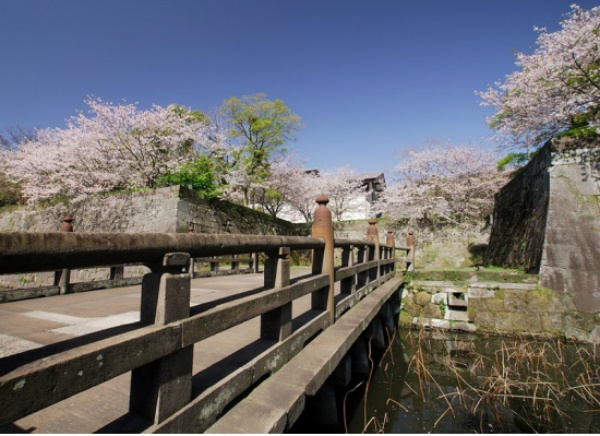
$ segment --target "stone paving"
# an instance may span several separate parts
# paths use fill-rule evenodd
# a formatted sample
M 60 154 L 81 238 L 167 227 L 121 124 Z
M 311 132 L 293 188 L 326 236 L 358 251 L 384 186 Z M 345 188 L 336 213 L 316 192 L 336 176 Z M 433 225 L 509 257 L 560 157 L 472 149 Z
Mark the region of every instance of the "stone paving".
M 126 287 L 13 302 L 0 305 L 0 357 L 3 357 L 80 337 L 107 329 L 139 322 L 141 286 Z M 122 422 L 127 421 L 130 376 L 129 372 L 24 418 L 11 425 L 0 428 L 2 433 L 83 433 L 123 431 Z M 222 359 L 259 338 L 259 319 L 254 319 L 199 343 L 194 346 L 194 374 L 218 362 L 219 369 L 225 371 L 228 364 Z M 242 275 L 195 279 L 191 283 L 191 306 L 209 307 L 247 295 L 249 291 L 263 287 L 263 274 Z M 305 296 L 293 305 L 294 318 L 307 311 L 310 305 L 310 296 Z M 297 277 L 307 273 L 306 269 L 292 269 L 292 276 Z M 230 367 L 240 364 L 230 363 Z

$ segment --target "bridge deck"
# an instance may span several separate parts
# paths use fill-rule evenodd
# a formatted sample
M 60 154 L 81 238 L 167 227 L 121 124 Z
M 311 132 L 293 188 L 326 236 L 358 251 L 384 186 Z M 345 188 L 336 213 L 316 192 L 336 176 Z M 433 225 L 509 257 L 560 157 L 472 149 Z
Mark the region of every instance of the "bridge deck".
M 0 357 L 19 354 L 24 357 L 39 357 L 42 350 L 61 349 L 75 345 L 89 338 L 118 333 L 138 327 L 139 317 L 141 285 L 7 303 L 0 306 Z M 81 433 L 135 431 L 144 430 L 128 416 L 130 372 L 81 393 L 2 428 L 0 432 L 65 433 Z M 259 339 L 260 328 L 259 319 L 256 318 L 196 344 L 194 348 L 194 367 L 193 392 L 194 396 L 243 364 L 274 342 Z M 192 280 L 191 310 L 196 313 L 257 291 L 263 284 L 262 273 L 197 279 Z M 310 294 L 293 303 L 293 315 L 296 326 L 313 314 L 310 308 Z M 292 277 L 299 277 L 309 272 L 305 269 L 292 269 Z

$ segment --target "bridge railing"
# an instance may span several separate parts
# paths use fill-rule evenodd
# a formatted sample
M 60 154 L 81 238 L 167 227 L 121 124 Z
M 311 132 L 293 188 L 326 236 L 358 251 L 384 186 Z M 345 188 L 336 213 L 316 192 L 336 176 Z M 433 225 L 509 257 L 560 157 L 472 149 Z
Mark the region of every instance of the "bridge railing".
M 326 200 L 322 197 L 314 217 L 313 237 L 180 234 L 140 234 L 20 233 L 0 234 L 0 274 L 8 273 L 90 267 L 108 264 L 142 263 L 152 270 L 142 278 L 140 322 L 102 336 L 92 335 L 17 354 L 0 359 L 0 425 L 7 424 L 123 374 L 131 371 L 129 413 L 145 422 L 145 431 L 201 431 L 209 426 L 231 401 L 265 376 L 275 371 L 297 353 L 316 334 L 326 328 L 362 298 L 394 275 L 396 247 L 373 241 L 334 240 L 330 217 L 322 219 L 317 212 L 326 213 Z M 190 258 L 243 255 L 250 253 L 265 253 L 264 290 L 208 309 L 190 307 L 191 285 Z M 214 385 L 192 398 L 193 358 L 194 344 L 256 317 L 260 317 L 260 339 L 271 342 L 270 348 Z M 312 275 L 291 281 L 289 255 L 292 250 L 313 250 Z M 293 326 L 292 303 L 305 295 L 311 295 L 310 320 L 298 327 Z M 333 253 L 341 249 L 342 266 L 334 268 Z M 335 296 L 334 283 L 339 281 L 340 293 Z

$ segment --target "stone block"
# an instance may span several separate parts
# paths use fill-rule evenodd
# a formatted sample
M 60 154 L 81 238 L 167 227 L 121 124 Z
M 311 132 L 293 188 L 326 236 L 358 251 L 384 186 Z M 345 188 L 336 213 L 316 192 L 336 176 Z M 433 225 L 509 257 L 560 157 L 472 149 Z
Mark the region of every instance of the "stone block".
M 569 328 L 573 328 L 582 329 L 588 331 L 592 331 L 596 326 L 596 319 L 594 314 L 590 314 L 577 312 L 570 312 L 565 314 L 563 320 L 565 329 Z
M 596 344 L 600 343 L 600 325 L 597 325 L 592 331 L 590 337 L 591 342 L 595 344 Z
M 445 292 L 438 292 L 432 296 L 432 302 L 436 304 L 438 304 L 442 303 L 445 305 L 449 304 L 448 303 L 448 294 Z
M 474 317 L 473 322 L 479 326 L 486 329 L 494 329 L 496 326 L 495 318 L 495 314 L 491 312 L 477 312 Z
M 505 310 L 515 312 L 522 312 L 527 310 L 528 296 L 526 292 L 518 291 L 513 291 L 505 290 L 502 296 Z
M 451 323 L 449 320 L 441 319 L 431 319 L 429 325 L 429 326 L 434 328 L 449 329 L 451 328 Z
M 469 332 L 475 332 L 478 330 L 476 325 L 473 324 L 468 322 L 460 321 L 459 322 L 455 322 L 451 324 L 451 328 L 455 330 L 459 330 Z
M 508 312 L 507 311 L 500 313 L 496 314 L 496 329 L 507 332 L 525 332 L 529 331 L 530 324 L 529 323 L 529 314 L 521 312 Z
M 470 301 L 469 306 L 477 310 L 478 311 L 495 312 L 504 310 L 504 302 L 502 298 L 495 296 L 494 298 L 490 298 L 472 299 Z
M 466 311 L 459 311 L 448 309 L 450 310 L 447 310 L 445 315 L 445 319 L 449 320 L 458 321 L 468 321 L 468 315 Z
M 411 316 L 417 316 L 421 315 L 421 306 L 417 306 L 417 305 L 413 303 L 409 303 L 405 305 L 404 308 Z
M 429 318 L 442 318 L 442 315 L 441 310 L 439 306 L 433 303 L 429 303 L 424 306 L 423 311 L 423 316 Z
M 564 333 L 565 339 L 570 340 L 581 342 L 588 342 L 591 336 L 589 331 L 588 331 L 573 327 L 566 327 Z
M 467 293 L 459 291 L 452 291 L 454 292 L 449 292 L 447 293 L 448 297 L 448 305 L 450 306 L 465 307 L 468 305 L 468 297 Z
M 541 333 L 544 329 L 543 330 L 543 325 L 542 318 L 544 317 L 539 314 L 529 314 L 528 319 L 528 330 L 525 330 L 531 333 Z
M 488 289 L 478 288 L 474 287 L 470 287 L 469 289 L 468 287 L 468 295 L 469 299 L 482 298 L 494 298 L 496 294 L 495 291 Z
M 424 306 L 431 302 L 431 294 L 425 291 L 421 291 L 416 294 L 415 299 L 415 303 L 420 306 Z
M 547 332 L 551 332 L 562 331 L 563 327 L 563 312 L 549 312 L 541 316 L 542 331 Z

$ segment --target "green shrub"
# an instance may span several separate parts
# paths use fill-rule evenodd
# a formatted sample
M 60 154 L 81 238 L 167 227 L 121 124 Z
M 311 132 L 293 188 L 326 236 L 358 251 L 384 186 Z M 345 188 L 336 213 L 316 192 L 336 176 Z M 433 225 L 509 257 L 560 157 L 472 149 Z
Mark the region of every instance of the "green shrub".
M 21 193 L 21 189 L 18 183 L 11 180 L 4 174 L 0 172 L 0 207 L 11 205 L 19 204 L 23 202 L 23 198 Z

